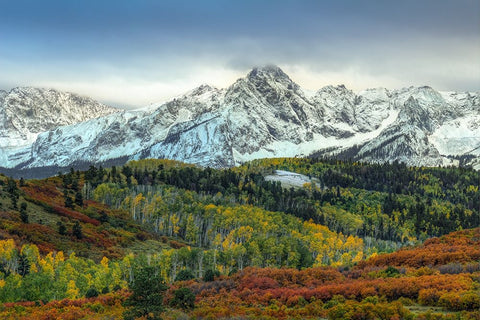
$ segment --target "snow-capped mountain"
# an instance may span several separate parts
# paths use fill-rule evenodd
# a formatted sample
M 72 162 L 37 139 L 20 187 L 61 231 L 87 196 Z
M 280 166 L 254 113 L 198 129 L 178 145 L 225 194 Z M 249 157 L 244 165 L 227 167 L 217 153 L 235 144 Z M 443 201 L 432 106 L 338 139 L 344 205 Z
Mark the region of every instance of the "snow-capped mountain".
M 108 108 L 84 112 L 96 116 L 86 122 L 76 118 L 56 128 L 35 126 L 35 139 L 22 139 L 23 145 L 11 145 L 1 151 L 4 167 L 19 169 L 50 167 L 67 167 L 81 163 L 95 163 L 152 157 L 176 159 L 205 166 L 226 167 L 259 157 L 326 155 L 332 155 L 376 162 L 399 160 L 410 165 L 428 165 L 471 164 L 480 169 L 480 92 L 468 93 L 438 92 L 429 87 L 412 87 L 399 90 L 371 89 L 356 93 L 342 86 L 327 86 L 312 94 L 303 90 L 277 66 L 267 66 L 253 70 L 226 89 L 216 89 L 205 84 L 156 108 L 112 113 Z M 19 114 L 25 123 L 36 122 L 34 114 L 26 112 Z M 0 93 L 0 103 L 4 106 L 10 94 Z M 96 117 L 100 111 L 108 115 Z M 4 135 L 5 129 L 0 127 L 0 134 Z M 82 101 L 74 106 L 81 108 Z
M 0 148 L 15 148 L 32 144 L 39 133 L 54 129 L 60 126 L 74 124 L 88 120 L 93 118 L 110 114 L 119 110 L 101 104 L 89 98 L 70 93 L 61 92 L 51 89 L 42 89 L 27 87 L 21 88 L 13 88 L 10 92 L 0 91 Z
M 397 160 L 412 165 L 436 166 L 441 165 L 458 165 L 460 160 L 465 164 L 470 164 L 479 169 L 478 161 L 480 142 L 480 104 L 479 93 L 440 93 L 429 87 L 402 89 L 397 92 L 395 102 L 399 111 L 396 121 L 377 136 L 362 146 L 355 156 L 355 158 L 367 161 Z

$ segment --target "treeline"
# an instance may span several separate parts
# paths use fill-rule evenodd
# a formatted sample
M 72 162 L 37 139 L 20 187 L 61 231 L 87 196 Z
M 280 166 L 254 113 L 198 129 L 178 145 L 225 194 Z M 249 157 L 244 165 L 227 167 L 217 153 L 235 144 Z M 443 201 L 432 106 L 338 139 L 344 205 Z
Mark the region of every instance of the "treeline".
M 462 168 L 411 168 L 399 163 L 387 164 L 364 164 L 321 159 L 283 158 L 256 160 L 237 168 L 223 170 L 203 169 L 173 161 L 163 160 L 151 160 L 133 161 L 120 168 L 113 167 L 108 170 L 92 167 L 85 173 L 86 187 L 85 192 L 90 198 L 95 187 L 102 183 L 109 182 L 117 184 L 123 188 L 129 188 L 136 185 L 156 186 L 165 184 L 203 194 L 218 195 L 235 203 L 254 205 L 270 211 L 280 211 L 291 214 L 307 221 L 311 219 L 316 223 L 325 225 L 333 231 L 370 239 L 402 242 L 442 235 L 459 229 L 476 227 L 480 222 L 480 194 L 478 190 L 479 172 Z M 303 188 L 282 188 L 280 182 L 265 181 L 265 175 L 274 173 L 277 169 L 287 170 L 315 177 L 317 182 Z

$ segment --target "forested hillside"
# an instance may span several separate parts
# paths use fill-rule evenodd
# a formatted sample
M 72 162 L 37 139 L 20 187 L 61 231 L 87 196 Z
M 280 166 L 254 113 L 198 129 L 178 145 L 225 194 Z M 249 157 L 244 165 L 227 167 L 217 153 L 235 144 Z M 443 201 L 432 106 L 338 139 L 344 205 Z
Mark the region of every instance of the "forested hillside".
M 187 271 L 181 272 L 173 282 L 159 290 L 157 303 L 149 311 L 168 310 L 160 314 L 165 319 L 199 318 L 204 319 L 326 319 L 478 319 L 480 306 L 480 227 L 428 240 L 424 245 L 388 254 L 376 255 L 351 267 L 319 267 L 302 269 L 249 267 L 227 276 L 210 270 L 202 277 L 198 277 Z M 156 255 L 147 257 L 128 255 L 120 261 L 112 261 L 105 258 L 99 263 L 72 255 L 68 257 L 59 252 L 40 256 L 35 245 L 24 246 L 20 252 L 16 251 L 13 241 L 0 241 L 1 250 L 0 256 L 4 264 L 12 261 L 15 256 L 20 256 L 22 262 L 12 274 L 3 269 L 4 279 L 0 280 L 0 292 L 3 300 L 16 300 L 25 302 L 5 303 L 0 309 L 0 318 L 5 319 L 85 319 L 98 319 L 128 317 L 131 304 L 127 303 L 135 290 L 131 277 L 138 277 L 138 270 L 150 268 L 158 271 L 157 281 L 165 267 L 164 260 Z M 143 284 L 149 287 L 155 285 L 150 281 Z M 25 265 L 29 265 L 29 271 L 25 272 Z M 121 289 L 128 284 L 129 290 Z M 52 299 L 63 299 L 47 302 Z
M 0 176 L 0 301 L 8 304 L 2 309 L 5 317 L 14 315 L 11 308 L 22 309 L 27 319 L 34 311 L 45 315 L 71 307 L 85 316 L 100 312 L 117 316 L 132 307 L 130 293 L 135 297 L 135 277 L 151 267 L 159 281 L 166 283 L 164 304 L 176 312 L 207 318 L 242 316 L 285 318 L 329 317 L 333 319 L 352 318 L 358 312 L 371 315 L 378 310 L 390 315 L 381 319 L 414 318 L 430 305 L 441 318 L 450 312 L 474 319 L 478 314 L 472 313 L 478 303 L 480 246 L 480 210 L 479 173 L 473 170 L 458 168 L 414 168 L 395 163 L 378 165 L 320 159 L 259 159 L 231 169 L 219 170 L 200 168 L 171 160 L 150 160 L 132 161 L 122 167 L 100 168 L 92 167 L 84 172 L 72 171 L 42 180 L 16 180 Z M 312 180 L 301 187 L 285 187 L 278 181 L 266 181 L 265 176 L 275 176 L 275 170 L 285 170 L 306 175 Z M 84 297 L 94 300 L 78 300 L 40 306 L 49 301 Z M 188 306 L 179 302 L 187 292 L 190 300 Z M 20 301 L 36 301 L 37 307 Z
M 403 243 L 440 235 L 460 229 L 476 227 L 480 224 L 480 194 L 478 190 L 480 175 L 478 171 L 462 168 L 422 168 L 408 167 L 402 164 L 365 164 L 322 159 L 285 158 L 257 160 L 236 168 L 225 170 L 202 169 L 192 166 L 178 165 L 166 166 L 159 160 L 132 161 L 121 169 L 114 168 L 106 174 L 100 171 L 101 178 L 92 169 L 87 172 L 88 190 L 98 186 L 102 182 L 111 184 L 101 185 L 101 191 L 114 185 L 116 192 L 111 192 L 101 201 L 118 205 L 124 200 L 125 193 L 118 193 L 119 188 L 133 189 L 136 194 L 152 192 L 152 187 L 168 185 L 221 199 L 230 203 L 252 205 L 271 211 L 280 211 L 327 226 L 333 231 L 365 238 Z M 265 175 L 273 173 L 277 169 L 287 170 L 315 177 L 318 182 L 307 185 L 302 188 L 282 188 L 279 182 L 265 180 Z

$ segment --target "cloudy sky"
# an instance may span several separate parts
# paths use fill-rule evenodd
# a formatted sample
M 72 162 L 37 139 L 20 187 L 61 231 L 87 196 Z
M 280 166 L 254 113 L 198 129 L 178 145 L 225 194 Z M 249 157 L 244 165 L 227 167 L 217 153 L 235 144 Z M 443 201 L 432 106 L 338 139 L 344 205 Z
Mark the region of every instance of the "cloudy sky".
M 253 67 L 266 64 L 277 64 L 295 81 L 305 88 L 313 90 L 329 84 L 343 84 L 356 91 L 371 87 L 398 88 L 413 85 L 429 85 L 439 90 L 480 91 L 480 0 L 335 0 L 327 1 L 277 0 L 273 1 L 247 0 L 238 1 L 180 0 L 24 0 L 6 1 L 0 0 L 0 89 L 8 90 L 17 86 L 51 87 L 87 95 L 109 104 L 132 108 L 170 99 L 203 83 L 225 88 Z

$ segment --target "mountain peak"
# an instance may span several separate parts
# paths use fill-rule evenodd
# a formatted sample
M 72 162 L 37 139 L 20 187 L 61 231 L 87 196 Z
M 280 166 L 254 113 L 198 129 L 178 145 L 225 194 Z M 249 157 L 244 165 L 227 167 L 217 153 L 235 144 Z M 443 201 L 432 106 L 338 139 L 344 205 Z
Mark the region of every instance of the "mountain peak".
M 9 93 L 12 94 L 18 93 L 25 94 L 43 93 L 48 92 L 60 93 L 61 92 L 57 90 L 52 88 L 43 88 L 39 87 L 23 86 L 18 86 L 20 87 L 15 87 L 11 89 Z M 64 92 L 64 93 L 69 94 L 71 93 Z
M 102 104 L 90 98 L 56 90 L 31 87 L 15 87 L 5 94 L 0 93 L 0 109 L 3 113 L 0 119 L 0 132 L 2 132 L 2 138 L 0 141 L 0 147 L 22 146 L 32 143 L 39 133 L 54 129 L 60 126 L 74 124 L 120 111 L 119 110 Z
M 253 68 L 253 69 L 248 73 L 247 78 L 251 79 L 254 78 L 263 77 L 267 76 L 275 78 L 288 78 L 288 75 L 284 73 L 282 69 L 275 65 L 267 65 Z
M 189 95 L 198 96 L 204 94 L 208 92 L 214 92 L 218 91 L 218 89 L 214 87 L 207 84 L 201 84 L 201 85 L 186 93 L 185 95 Z
M 100 163 L 120 159 L 150 157 L 170 158 L 207 166 L 227 166 L 261 157 L 280 157 L 302 155 L 332 155 L 338 153 L 359 160 L 378 162 L 400 160 L 410 164 L 451 164 L 454 156 L 468 153 L 478 166 L 478 154 L 469 151 L 477 147 L 480 134 L 476 121 L 480 114 L 479 99 L 464 93 L 442 97 L 439 93 L 428 87 L 412 87 L 399 90 L 372 89 L 356 94 L 343 85 L 327 86 L 309 96 L 276 65 L 266 65 L 255 68 L 226 89 L 217 89 L 207 85 L 202 85 L 168 102 L 155 106 L 155 112 L 133 111 L 110 116 L 114 110 L 90 99 L 46 89 L 18 88 L 6 95 L 0 91 L 0 162 L 3 166 L 17 170 L 59 166 L 69 167 L 78 163 Z M 431 151 L 438 147 L 439 152 Z
M 330 85 L 325 86 L 317 91 L 316 94 L 320 96 L 325 94 L 333 96 L 344 95 L 354 95 L 353 91 L 352 91 L 342 84 L 336 86 Z

